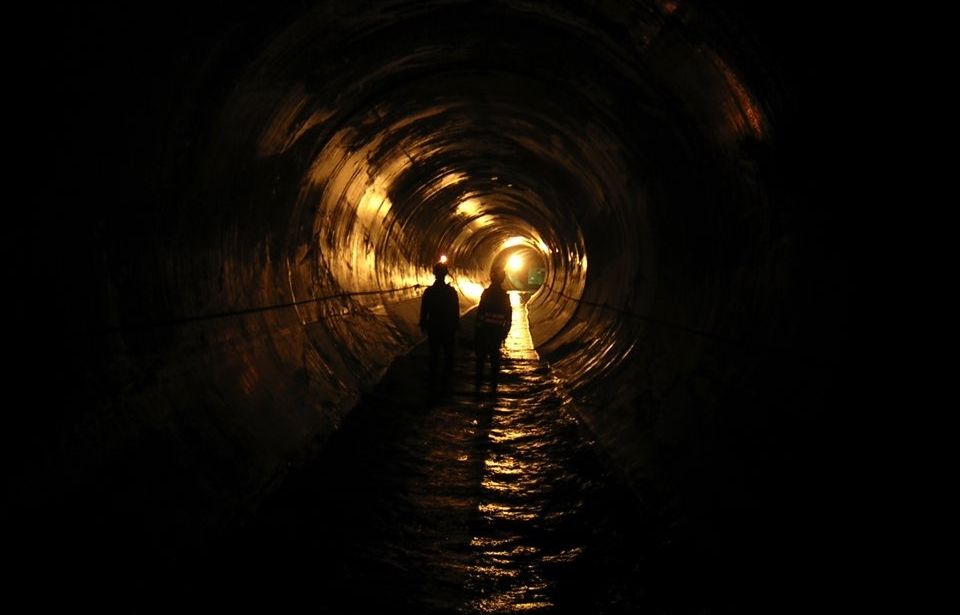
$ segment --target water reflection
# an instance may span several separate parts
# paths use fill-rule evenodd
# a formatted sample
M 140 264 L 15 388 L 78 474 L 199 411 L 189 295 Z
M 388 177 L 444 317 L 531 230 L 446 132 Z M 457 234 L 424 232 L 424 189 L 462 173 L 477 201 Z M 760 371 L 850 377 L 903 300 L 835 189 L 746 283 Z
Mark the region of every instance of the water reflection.
M 561 613 L 609 612 L 609 604 L 623 611 L 640 602 L 632 596 L 638 576 L 637 550 L 625 548 L 624 536 L 636 522 L 636 516 L 611 514 L 624 506 L 626 492 L 609 486 L 591 446 L 531 343 L 526 304 L 529 294 L 512 292 L 513 320 L 497 390 L 481 391 L 472 388 L 472 357 L 463 356 L 455 367 L 451 390 L 441 395 L 410 385 L 421 380 L 426 355 L 412 356 L 393 365 L 375 392 L 356 408 L 309 468 L 265 509 L 251 535 L 231 542 L 239 546 L 202 570 L 221 570 L 222 584 L 209 587 L 212 595 L 227 595 L 236 587 L 304 587 L 321 612 L 508 613 L 542 612 Z
M 526 303 L 529 298 L 529 293 L 518 291 L 508 291 L 512 309 L 512 322 L 510 332 L 505 342 L 505 355 L 507 359 L 520 360 L 529 360 L 536 361 L 540 359 L 534 348 L 530 331 Z M 527 367 L 526 371 L 532 373 L 537 366 L 525 365 L 521 363 L 518 367 Z M 520 369 L 521 374 L 525 371 Z
M 542 377 L 538 377 L 539 357 L 533 346 L 526 308 L 527 293 L 509 291 L 513 313 L 511 330 L 505 344 L 505 363 L 497 400 L 492 409 L 489 433 L 489 455 L 484 459 L 479 506 L 480 520 L 469 546 L 476 551 L 476 562 L 471 571 L 469 588 L 474 597 L 467 612 L 492 613 L 534 612 L 552 609 L 551 587 L 541 568 L 542 562 L 573 557 L 579 552 L 577 548 L 565 550 L 561 553 L 546 553 L 541 535 L 548 520 L 544 510 L 551 497 L 549 490 L 560 468 L 551 459 L 547 444 L 551 441 L 549 425 L 539 411 L 543 396 L 549 394 Z

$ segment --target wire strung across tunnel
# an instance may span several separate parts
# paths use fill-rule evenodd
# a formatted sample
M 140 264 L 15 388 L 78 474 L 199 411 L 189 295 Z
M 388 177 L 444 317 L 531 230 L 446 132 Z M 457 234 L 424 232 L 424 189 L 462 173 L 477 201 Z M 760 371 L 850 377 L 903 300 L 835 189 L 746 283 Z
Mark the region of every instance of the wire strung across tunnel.
M 119 325 L 105 328 L 86 330 L 85 335 L 120 333 L 125 331 L 177 326 L 191 323 L 267 312 L 332 300 L 361 296 L 392 293 L 423 288 L 420 283 L 403 287 L 381 290 L 344 292 L 308 299 L 262 306 L 184 317 L 162 321 Z

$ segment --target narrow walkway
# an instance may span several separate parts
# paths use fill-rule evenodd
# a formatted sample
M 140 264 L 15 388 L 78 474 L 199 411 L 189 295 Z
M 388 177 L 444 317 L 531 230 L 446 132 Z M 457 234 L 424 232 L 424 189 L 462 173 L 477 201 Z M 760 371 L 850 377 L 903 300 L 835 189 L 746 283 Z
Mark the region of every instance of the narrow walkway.
M 373 394 L 366 396 L 318 458 L 295 477 L 266 505 L 255 526 L 217 546 L 193 583 L 194 593 L 219 605 L 260 603 L 275 609 L 294 604 L 321 613 L 572 613 L 659 612 L 651 585 L 657 576 L 651 568 L 644 521 L 633 495 L 604 470 L 573 414 L 562 402 L 549 371 L 532 346 L 523 294 L 511 293 L 515 315 L 499 384 L 473 381 L 473 352 L 462 343 L 449 391 L 438 393 L 427 390 L 425 345 L 394 364 Z M 466 317 L 463 329 L 472 332 L 472 318 Z

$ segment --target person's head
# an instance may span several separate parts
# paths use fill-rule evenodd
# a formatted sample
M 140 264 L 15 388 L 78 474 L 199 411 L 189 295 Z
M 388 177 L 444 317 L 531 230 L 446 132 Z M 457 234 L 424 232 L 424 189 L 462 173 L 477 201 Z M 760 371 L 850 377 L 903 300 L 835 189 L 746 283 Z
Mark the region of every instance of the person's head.
M 496 286 L 501 286 L 506 278 L 505 270 L 501 268 L 495 268 L 491 270 L 491 282 Z
M 446 264 L 442 263 L 436 263 L 433 267 L 433 273 L 437 280 L 443 281 L 446 275 L 448 275 L 448 268 Z

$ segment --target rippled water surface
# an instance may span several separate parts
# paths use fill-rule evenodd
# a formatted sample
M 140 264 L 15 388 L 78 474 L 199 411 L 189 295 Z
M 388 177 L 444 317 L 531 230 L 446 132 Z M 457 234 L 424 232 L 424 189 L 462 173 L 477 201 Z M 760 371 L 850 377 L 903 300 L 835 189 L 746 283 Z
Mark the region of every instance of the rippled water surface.
M 322 612 L 421 612 L 426 613 L 613 612 L 632 611 L 647 593 L 642 572 L 646 567 L 644 522 L 634 495 L 605 472 L 594 447 L 563 400 L 563 389 L 532 347 L 523 295 L 513 292 L 514 318 L 499 382 L 474 381 L 473 356 L 466 343 L 460 350 L 453 380 L 445 390 L 432 391 L 424 384 L 426 361 L 419 351 L 394 365 L 375 394 L 366 398 L 312 464 L 292 478 L 271 500 L 244 535 L 231 537 L 216 563 L 229 583 L 251 583 L 251 597 L 306 600 Z

